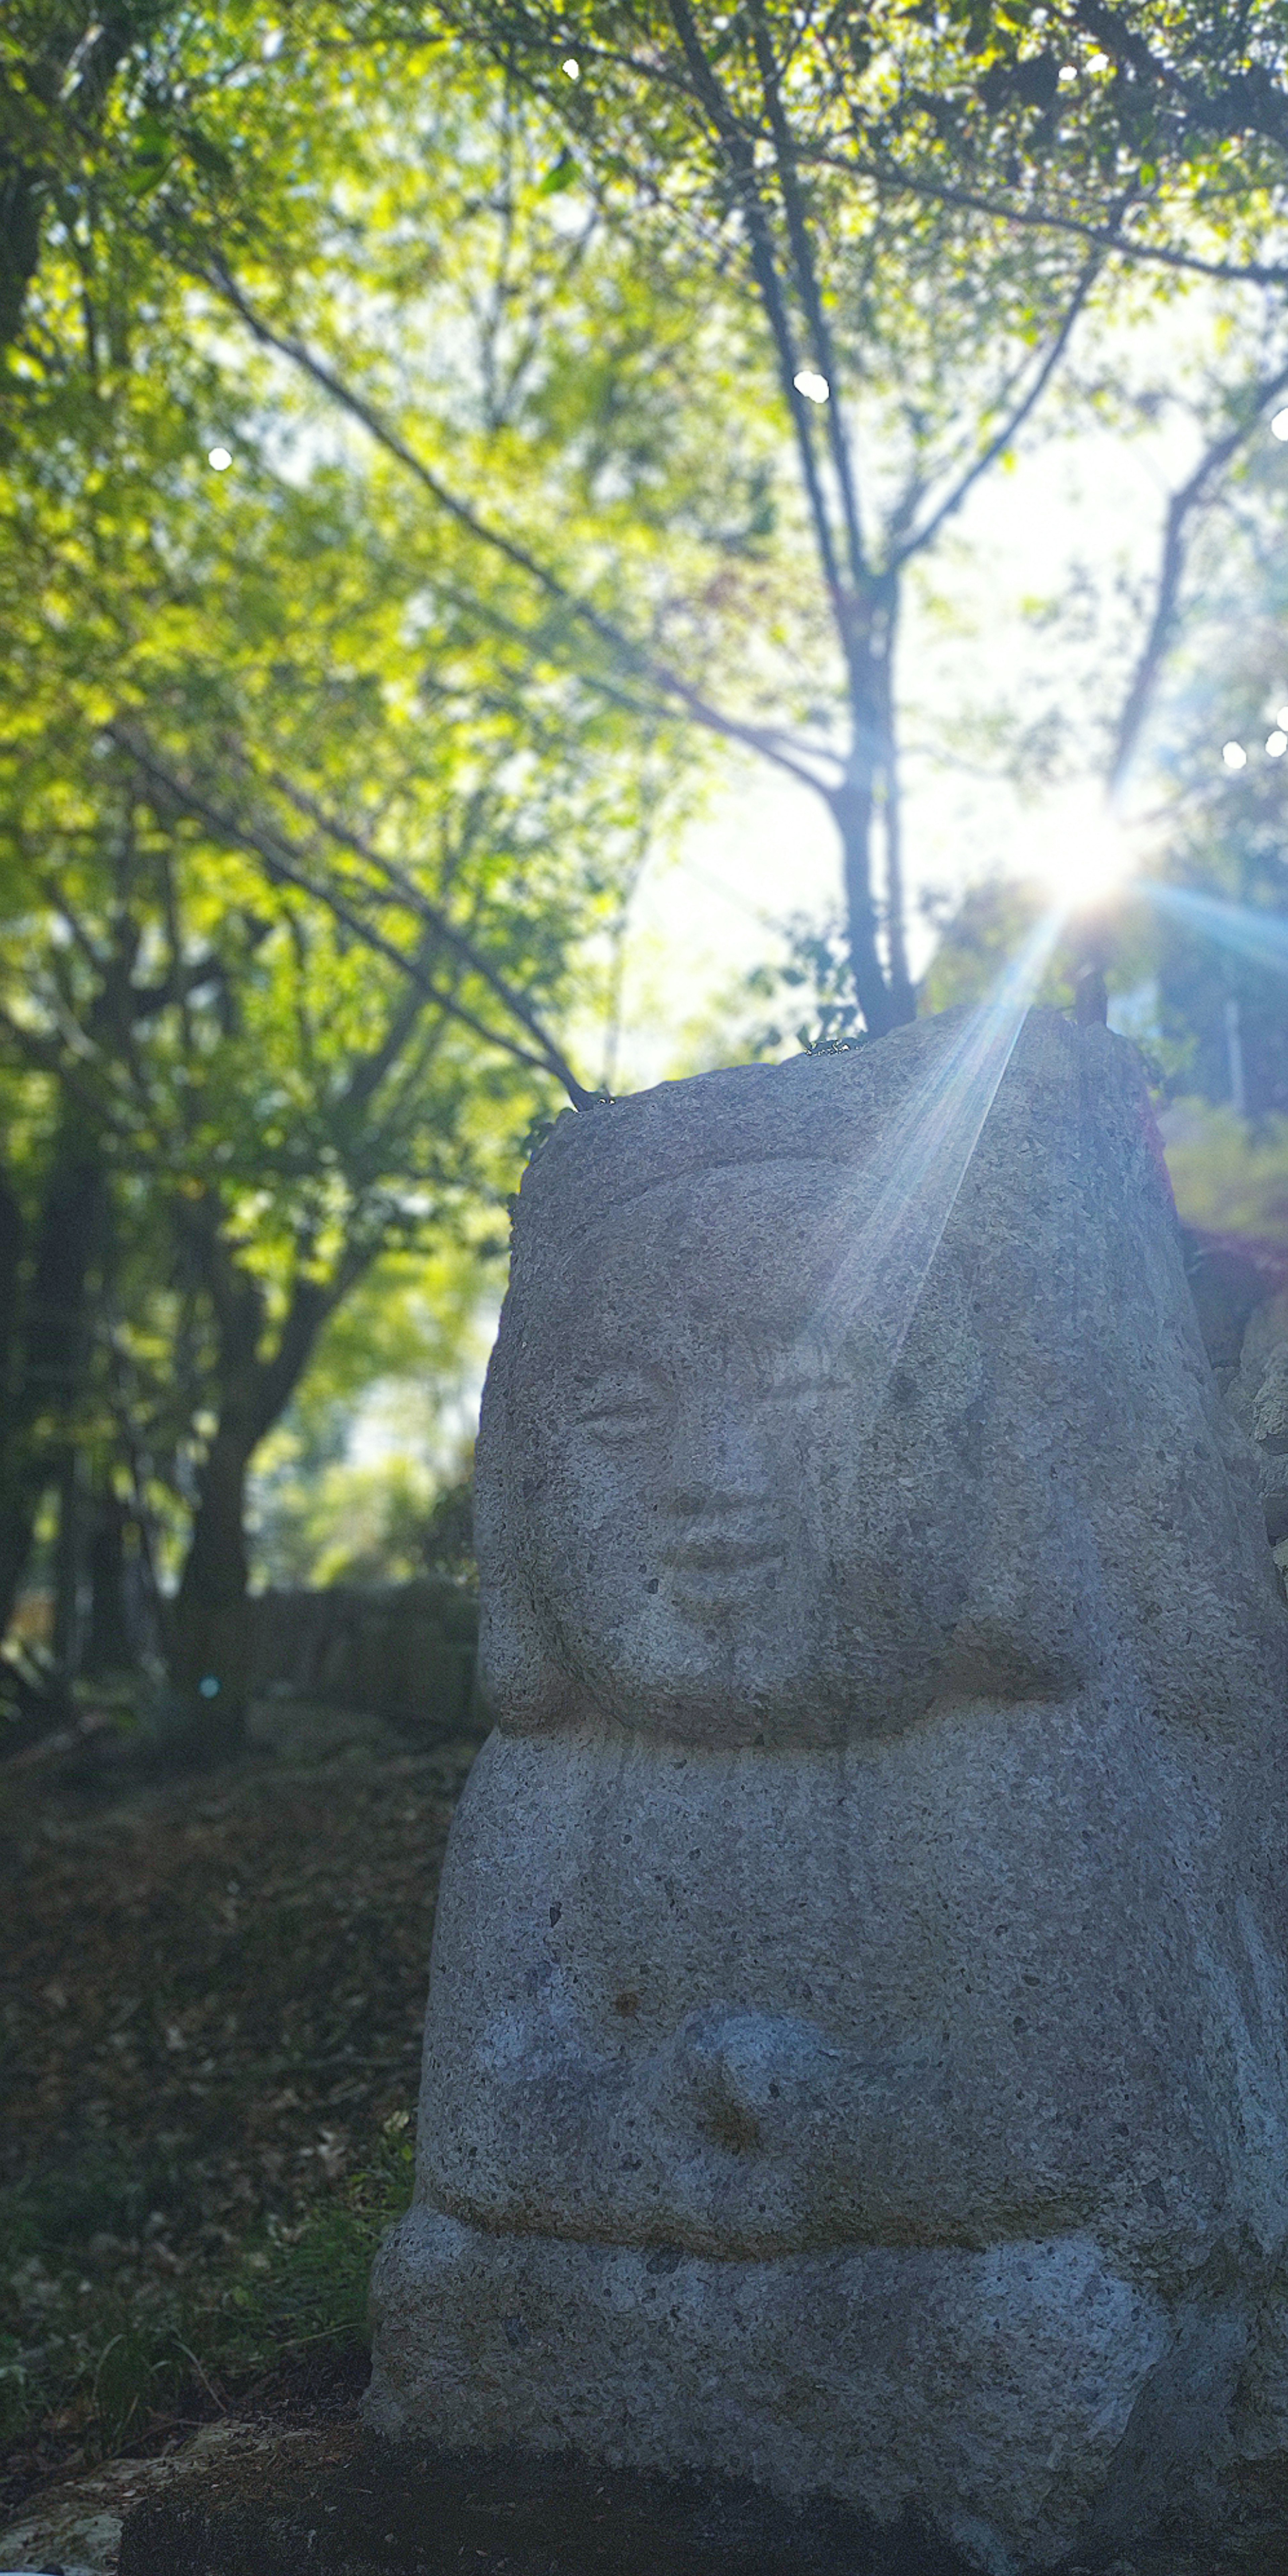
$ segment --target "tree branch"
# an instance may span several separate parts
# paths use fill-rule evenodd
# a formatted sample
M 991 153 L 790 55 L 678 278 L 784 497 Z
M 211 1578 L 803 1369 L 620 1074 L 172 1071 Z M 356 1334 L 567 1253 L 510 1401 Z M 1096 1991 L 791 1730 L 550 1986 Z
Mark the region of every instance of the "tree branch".
M 1267 67 L 1256 62 L 1234 73 L 1215 96 L 1156 56 L 1122 11 L 1101 0 L 1074 0 L 1068 14 L 1071 22 L 1092 36 L 1121 68 L 1125 63 L 1137 78 L 1168 94 L 1197 128 L 1225 139 L 1239 133 L 1254 132 L 1283 149 L 1288 143 L 1288 96 L 1276 86 Z
M 541 1052 L 535 1053 L 484 1024 L 449 992 L 443 990 L 392 942 L 388 940 L 332 889 L 315 881 L 300 864 L 300 854 L 279 833 L 253 828 L 220 807 L 162 763 L 146 744 L 117 722 L 104 728 L 108 735 L 167 796 L 229 843 L 257 855 L 273 882 L 289 884 L 326 909 L 366 947 L 383 956 L 432 1001 L 485 1041 L 518 1060 L 557 1078 L 578 1110 L 594 1105 L 599 1097 L 580 1084 L 563 1055 L 532 1014 L 451 926 L 444 921 L 440 930 L 446 944 L 469 950 L 470 962 L 534 1038 Z
M 541 1023 L 514 987 L 494 968 L 468 935 L 460 930 L 437 905 L 425 896 L 403 869 L 377 851 L 372 844 L 333 816 L 313 797 L 275 774 L 273 782 L 301 814 L 338 846 L 345 849 L 384 876 L 411 912 L 432 930 L 436 938 L 452 950 L 469 969 L 478 974 L 539 1047 L 545 1050 L 549 1068 L 568 1086 L 569 1071 Z M 577 1106 L 585 1106 L 598 1096 L 583 1092 Z
M 507 561 L 604 646 L 615 660 L 666 698 L 680 706 L 705 730 L 756 751 L 819 793 L 826 794 L 826 784 L 785 748 L 778 732 L 746 723 L 715 706 L 668 664 L 658 659 L 562 582 L 537 556 L 495 527 L 449 489 L 371 404 L 300 340 L 269 325 L 223 265 L 207 266 L 189 253 L 188 269 L 230 305 L 259 344 L 280 354 L 353 417 L 386 452 L 417 480 L 438 506 L 479 543 Z M 583 672 L 586 682 L 612 697 L 616 693 L 593 672 Z
M 427 927 L 409 964 L 415 970 L 400 1006 L 391 1013 L 381 1038 L 353 1063 L 340 1095 L 339 1108 L 349 1116 L 368 1107 L 411 1039 L 424 1008 L 424 989 L 438 936 L 435 930 Z
M 912 556 L 929 546 L 949 517 L 961 507 L 973 487 L 1013 441 L 1036 406 L 1064 354 L 1103 261 L 1097 253 L 1085 263 L 1076 290 L 1057 333 L 1029 389 L 1014 407 L 1005 422 L 919 529 L 914 529 L 894 556 L 895 565 L 901 568 Z
M 1172 495 L 1166 513 L 1154 607 L 1147 635 L 1124 700 L 1108 775 L 1110 794 L 1121 786 L 1135 750 L 1162 669 L 1176 617 L 1186 558 L 1189 527 L 1194 513 L 1208 497 L 1212 482 L 1254 432 L 1266 405 L 1288 387 L 1287 364 L 1256 388 L 1245 417 L 1209 445 L 1189 480 Z
M 891 194 L 909 195 L 1025 229 L 1070 234 L 1105 252 L 1138 262 L 1151 262 L 1216 280 L 1263 285 L 1288 284 L 1288 265 L 1256 262 L 1242 263 L 1214 261 L 1164 245 L 1135 242 L 1120 230 L 1052 210 L 1015 206 L 937 179 L 919 178 L 878 158 L 825 151 L 801 156 L 841 173 L 869 178 Z
M 771 125 L 793 255 L 802 300 L 814 337 L 818 361 L 832 391 L 826 408 L 829 443 L 842 502 L 852 582 L 857 591 L 866 571 L 858 496 L 841 408 L 836 354 L 815 269 L 807 218 L 800 190 L 795 145 L 782 107 L 777 66 L 761 0 L 752 11 L 753 41 Z
M 828 513 L 813 448 L 813 431 L 805 399 L 796 386 L 797 357 L 779 280 L 771 233 L 756 177 L 753 151 L 715 76 L 686 0 L 670 0 L 670 12 L 696 92 L 714 131 L 741 204 L 753 272 L 777 354 L 781 386 L 791 416 L 822 567 L 848 664 L 854 660 L 853 614 L 842 587 Z

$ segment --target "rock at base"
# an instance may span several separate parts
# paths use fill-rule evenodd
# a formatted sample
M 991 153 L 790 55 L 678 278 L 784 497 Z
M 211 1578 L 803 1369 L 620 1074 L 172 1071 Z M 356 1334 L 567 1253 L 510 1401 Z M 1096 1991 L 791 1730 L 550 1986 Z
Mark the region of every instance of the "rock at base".
M 197 2458 L 127 2515 L 121 2544 L 118 2576 L 437 2576 L 468 2569 L 471 2576 L 968 2576 L 964 2559 L 908 2520 L 883 2531 L 863 2517 L 832 2506 L 792 2509 L 753 2487 L 709 2478 L 681 2480 L 593 2469 L 564 2457 L 441 2455 L 422 2449 L 391 2450 L 353 2428 L 330 2427 Z M 1281 2576 L 1288 2563 L 1288 2481 L 1281 2461 L 1229 2499 L 1221 2528 L 1197 2535 L 1191 2522 L 1145 2548 L 1067 2564 L 1066 2576 Z
M 473 2576 L 694 2576 L 966 2576 L 965 2561 L 908 2524 L 884 2535 L 865 2519 L 838 2508 L 793 2510 L 752 2487 L 709 2478 L 687 2481 L 594 2469 L 566 2457 L 392 2451 L 366 2435 L 332 2429 L 314 2436 L 293 2435 L 275 2453 L 197 2467 L 129 2515 L 122 2538 L 118 2576 L 363 2576 L 435 2576 L 467 2567 Z

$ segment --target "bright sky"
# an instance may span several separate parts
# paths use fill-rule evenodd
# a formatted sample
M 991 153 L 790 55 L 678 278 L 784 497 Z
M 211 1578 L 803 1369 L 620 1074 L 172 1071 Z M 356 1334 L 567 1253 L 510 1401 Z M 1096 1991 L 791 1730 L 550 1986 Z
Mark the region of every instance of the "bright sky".
M 906 865 L 914 972 L 924 967 L 931 942 L 916 905 L 923 888 L 957 891 L 992 871 L 1049 874 L 1062 891 L 1115 858 L 1093 770 L 1096 710 L 1118 704 L 1127 652 L 1144 631 L 1128 597 L 1148 598 L 1169 490 L 1186 475 L 1198 451 L 1196 430 L 1176 414 L 1147 436 L 1128 439 L 1103 428 L 1034 449 L 981 484 L 909 596 L 902 656 Z M 628 956 L 617 1088 L 626 1091 L 718 1059 L 722 1001 L 740 977 L 781 948 L 776 925 L 793 912 L 823 915 L 838 904 L 839 866 L 830 820 L 819 800 L 757 763 L 735 772 L 707 818 L 689 828 L 676 860 L 656 862 L 639 892 Z M 1066 724 L 1066 784 L 1023 802 L 985 733 L 985 717 L 1005 712 L 1026 724 L 1050 710 Z M 1129 348 L 1133 373 L 1183 376 L 1190 356 L 1182 315 L 1172 314 Z M 1083 610 L 1070 629 L 1033 616 L 1034 603 L 1065 601 Z
M 902 660 L 906 867 L 913 971 L 922 971 L 932 943 L 916 901 L 926 887 L 956 893 L 990 872 L 1044 874 L 1065 893 L 1124 855 L 1106 821 L 1094 772 L 1095 712 L 1115 709 L 1142 631 L 1169 492 L 1187 476 L 1199 449 L 1194 426 L 1175 414 L 1149 436 L 1128 440 L 1101 428 L 1021 454 L 1015 468 L 983 482 L 907 599 Z M 738 764 L 706 818 L 689 828 L 675 857 L 654 862 L 637 897 L 627 955 L 616 1087 L 622 1093 L 726 1059 L 734 988 L 752 968 L 781 954 L 780 923 L 796 912 L 822 918 L 839 904 L 839 858 L 829 818 L 819 800 L 759 763 Z M 985 721 L 1003 711 L 1025 724 L 1053 710 L 1067 725 L 1065 784 L 1024 800 L 1006 777 Z M 1125 356 L 1137 374 L 1180 381 L 1193 356 L 1183 312 L 1135 336 Z M 374 1399 L 358 1426 L 353 1455 L 370 1464 L 402 1443 Z M 596 1080 L 602 1067 L 603 1023 L 587 1021 L 573 1036 L 575 1060 Z M 1034 616 L 1034 603 L 1066 601 L 1079 609 L 1071 630 Z M 1127 855 L 1145 856 L 1141 841 L 1127 839 Z

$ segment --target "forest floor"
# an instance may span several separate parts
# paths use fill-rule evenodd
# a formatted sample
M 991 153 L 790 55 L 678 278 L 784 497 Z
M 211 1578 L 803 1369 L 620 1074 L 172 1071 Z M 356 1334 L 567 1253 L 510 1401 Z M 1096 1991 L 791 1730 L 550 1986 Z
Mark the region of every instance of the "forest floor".
M 28 1755 L 0 1766 L 0 2098 L 0 2512 L 51 2478 L 103 2458 L 160 2447 L 225 2412 L 292 2411 L 317 2419 L 351 2404 L 365 2376 L 365 2285 L 377 2237 L 410 2196 L 411 2142 L 433 1904 L 448 1822 L 477 1743 L 413 1744 L 372 1720 L 264 1704 L 239 1764 L 168 1780 L 133 1781 L 97 1748 Z

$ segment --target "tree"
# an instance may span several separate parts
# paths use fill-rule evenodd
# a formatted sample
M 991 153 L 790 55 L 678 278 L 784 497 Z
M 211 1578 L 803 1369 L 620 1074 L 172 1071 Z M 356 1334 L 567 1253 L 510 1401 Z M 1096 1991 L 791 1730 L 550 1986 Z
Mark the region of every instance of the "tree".
M 832 180 L 819 154 L 848 98 L 828 35 L 761 8 L 728 43 L 678 9 L 643 64 L 629 45 L 648 13 L 613 12 L 615 39 L 596 48 L 596 105 L 559 149 L 570 82 L 543 78 L 551 59 L 545 25 L 503 11 L 470 31 L 503 58 L 495 74 L 426 36 L 418 14 L 358 7 L 349 13 L 351 49 L 335 76 L 333 12 L 300 8 L 267 65 L 241 9 L 137 53 L 96 138 L 97 220 L 137 230 L 364 427 L 415 481 L 440 533 L 468 540 L 471 590 L 503 586 L 511 636 L 543 684 L 555 669 L 632 707 L 648 728 L 688 727 L 763 755 L 824 797 L 840 831 L 853 974 L 873 1029 L 908 1015 L 894 678 L 903 574 L 1027 419 L 1055 369 L 1100 263 L 1056 248 L 1026 263 L 975 217 L 904 214 Z M 888 442 L 889 488 L 875 476 L 861 515 L 851 396 Z M 474 342 L 452 395 L 413 352 L 422 332 Z M 571 509 L 556 539 L 531 504 L 548 479 L 557 440 Z M 465 262 L 444 257 L 445 199 L 473 230 L 475 293 L 462 295 Z M 335 279 L 347 265 L 377 328 L 363 331 L 355 295 L 339 329 Z M 796 444 L 799 496 L 779 491 L 783 433 Z M 622 119 L 643 129 L 642 167 L 620 149 Z M 417 164 L 428 127 L 436 188 L 432 211 Z M 598 421 L 583 388 L 593 310 Z M 391 61 L 412 108 L 401 120 L 389 111 Z M 602 436 L 624 396 L 634 435 Z M 871 844 L 880 828 L 885 886 L 874 893 Z M 508 507 L 497 510 L 493 468 L 502 450 Z M 801 549 L 812 552 L 818 589 L 800 582 Z M 561 309 L 575 277 L 581 315 Z
M 610 695 L 649 728 L 680 728 L 769 758 L 826 801 L 839 832 L 855 991 L 873 1030 L 912 1008 L 904 934 L 896 647 L 908 573 L 1039 412 L 1084 319 L 1146 251 L 1164 276 L 1208 273 L 1195 227 L 1237 227 L 1251 240 L 1273 214 L 1256 141 L 1230 165 L 1227 138 L 1274 125 L 1261 76 L 1238 68 L 1275 20 L 1148 10 L 1144 53 L 1124 22 L 1085 9 L 303 5 L 267 37 L 242 8 L 135 52 L 92 165 L 99 217 L 161 255 L 384 449 L 540 694 L 555 678 Z M 1173 626 L 1189 530 L 1286 372 L 1246 369 L 1175 499 L 1141 687 L 1124 708 L 1124 772 Z M 1191 234 L 1170 270 L 1156 238 L 1173 211 Z M 565 509 L 553 532 L 540 498 L 559 482 Z
M 424 465 L 424 420 L 404 430 L 389 403 L 369 397 L 369 358 L 348 335 L 342 359 L 318 356 L 299 320 L 276 322 L 269 299 L 223 273 L 224 292 L 249 326 L 300 365 L 401 457 L 441 511 L 469 510 L 476 541 L 519 557 L 533 590 L 563 607 L 565 652 L 594 645 L 598 681 L 768 759 L 824 799 L 840 833 L 851 970 L 866 1023 L 877 1033 L 913 1010 L 904 941 L 895 671 L 902 582 L 982 476 L 1006 454 L 1050 384 L 1102 267 L 1099 256 L 1047 247 L 1028 260 L 973 214 L 903 209 L 832 175 L 824 146 L 851 104 L 844 62 L 823 21 L 764 6 L 702 23 L 679 0 L 670 9 L 464 11 L 455 22 L 496 57 L 499 100 L 522 84 L 533 119 L 568 136 L 546 175 L 585 222 L 625 241 L 652 300 L 648 326 L 666 361 L 677 343 L 687 355 L 686 407 L 698 387 L 707 442 L 735 489 L 737 456 L 758 421 L 758 475 L 776 521 L 768 581 L 722 580 L 724 607 L 744 620 L 738 675 L 678 611 L 683 557 L 667 568 L 672 596 L 663 637 L 642 631 L 639 567 L 619 553 L 611 586 L 588 579 L 586 557 L 557 560 L 525 530 L 521 543 Z M 794 496 L 777 469 L 786 436 L 800 476 Z M 856 431 L 880 457 L 860 488 Z M 884 884 L 874 887 L 873 844 L 880 837 Z
M 45 378 L 31 378 L 4 483 L 0 576 L 12 645 L 0 709 L 0 1070 L 8 1098 L 10 1439 L 0 1470 L 6 1613 L 41 1501 L 65 1454 L 121 1454 L 139 1513 L 159 1479 L 187 1501 L 191 1535 L 164 1631 L 177 1694 L 235 1737 L 243 1694 L 244 1496 L 249 1461 L 298 1384 L 322 1329 L 381 1255 L 469 1229 L 504 1196 L 521 1134 L 563 1088 L 588 1101 L 554 1031 L 569 1002 L 574 954 L 636 860 L 642 805 L 659 801 L 652 746 L 607 697 L 547 690 L 545 728 L 519 699 L 501 617 L 461 592 L 450 557 L 412 541 L 378 462 L 276 453 L 283 421 L 199 349 L 174 361 L 176 284 L 153 265 L 150 314 L 132 302 L 129 356 L 80 366 L 69 329 Z M 209 466 L 201 414 L 216 397 L 238 445 L 237 468 Z M 37 287 L 44 318 L 79 284 L 53 245 Z
M 1122 788 L 1135 758 L 1181 617 L 1189 552 L 1269 410 L 1288 390 L 1284 324 L 1288 268 L 1279 251 L 1288 196 L 1288 90 L 1283 81 L 1284 14 L 1279 0 L 1251 0 L 1235 10 L 1149 0 L 1128 12 L 1100 0 L 987 8 L 977 0 L 930 0 L 910 11 L 902 79 L 866 96 L 846 135 L 828 149 L 829 166 L 896 199 L 960 210 L 1000 224 L 1011 238 L 1079 243 L 1118 281 L 1142 281 L 1156 299 L 1204 288 L 1211 355 L 1229 338 L 1246 353 L 1215 367 L 1194 412 L 1198 437 L 1191 469 L 1168 496 L 1161 529 L 1158 572 L 1128 681 L 1117 704 L 1106 764 L 1110 788 Z M 841 13 L 849 42 L 868 58 L 867 12 Z M 1155 418 L 1176 400 L 1176 388 L 1165 384 L 1150 397 Z
M 39 264 L 44 226 L 53 212 L 73 239 L 116 79 L 133 51 L 146 45 L 175 11 L 153 0 L 118 0 L 98 11 L 85 0 L 15 0 L 0 28 L 0 355 L 22 334 L 29 288 Z
M 957 510 L 1036 418 L 1079 332 L 1159 214 L 1140 131 L 1078 94 L 1067 111 L 1030 18 L 809 11 L 757 0 L 723 25 L 686 5 L 410 16 L 397 6 L 301 6 L 270 31 L 241 1 L 224 12 L 136 14 L 90 107 L 78 108 L 64 29 L 58 97 L 6 132 L 40 212 L 13 312 L 4 502 L 11 664 L 3 737 L 9 1161 L 11 1453 L 0 1477 L 1 1587 L 65 1458 L 119 1423 L 123 1380 L 147 1448 L 196 1508 L 175 1670 L 215 1680 L 241 1579 L 240 1499 L 254 1442 L 341 1301 L 385 1245 L 450 1222 L 470 1191 L 494 1194 L 517 1133 L 558 1086 L 589 1106 L 565 1032 L 579 940 L 614 908 L 658 800 L 700 772 L 700 747 L 739 744 L 824 797 L 841 835 L 852 977 L 874 1032 L 912 1009 L 903 938 L 896 651 L 903 588 Z M 1177 619 L 1185 543 L 1283 378 L 1276 352 L 1214 386 L 1207 446 L 1178 501 L 1141 662 L 1146 700 Z M 1256 168 L 1237 159 L 1242 254 L 1270 203 Z M 982 156 L 1009 197 L 981 202 L 968 116 L 992 95 Z M 88 1329 L 93 1303 L 117 1316 L 108 1352 Z M 1015 211 L 1048 162 L 1038 222 Z
M 1188 591 L 1177 605 L 1175 643 L 1161 683 L 1154 724 L 1141 750 L 1140 872 L 1094 925 L 1119 1009 L 1126 1008 L 1166 1094 L 1185 1102 L 1185 1127 L 1171 1156 L 1184 1214 L 1197 1225 L 1282 1234 L 1284 1122 L 1288 1117 L 1288 866 L 1284 856 L 1288 795 L 1288 593 L 1283 566 L 1288 514 L 1288 459 L 1283 443 L 1269 440 L 1238 458 L 1195 534 Z M 972 888 L 946 921 L 926 982 L 932 1006 L 979 1000 L 1049 901 L 1049 889 L 993 879 Z
M 995 9 L 975 0 L 936 0 L 908 12 L 922 75 L 889 86 L 876 114 L 854 122 L 843 151 L 845 167 L 922 200 L 961 202 L 1022 232 L 1062 233 L 1156 274 L 1283 286 L 1286 272 L 1273 244 L 1283 201 L 1288 123 L 1282 0 L 1247 0 L 1229 9 L 1200 0 L 1141 0 L 1128 11 L 1107 0 L 1021 0 Z M 843 13 L 852 42 L 864 43 L 859 10 Z
M 1284 643 L 1288 595 L 1283 569 L 1288 513 L 1288 458 L 1274 448 L 1245 462 L 1196 557 L 1194 589 L 1158 731 L 1150 877 L 1156 880 L 1151 964 L 1157 981 L 1157 1035 L 1174 1087 L 1259 1122 L 1288 1112 L 1288 868 L 1283 851 L 1288 798 L 1280 712 L 1288 706 L 1288 656 Z

